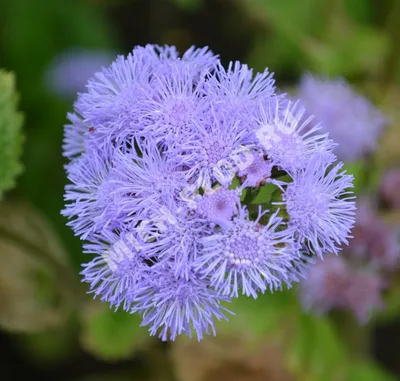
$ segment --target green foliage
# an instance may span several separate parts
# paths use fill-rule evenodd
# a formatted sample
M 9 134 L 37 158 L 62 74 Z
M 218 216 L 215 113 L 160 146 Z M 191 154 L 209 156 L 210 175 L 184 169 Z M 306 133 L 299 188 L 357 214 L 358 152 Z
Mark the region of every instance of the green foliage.
M 357 18 L 359 14 L 364 14 L 361 19 L 367 19 L 369 12 L 369 4 L 355 0 L 348 4 L 340 1 L 333 2 L 316 0 L 297 1 L 289 0 L 251 0 L 238 2 L 249 14 L 264 25 L 264 29 L 255 40 L 250 56 L 250 63 L 260 70 L 267 66 L 272 67 L 276 70 L 294 70 L 299 75 L 306 65 L 309 70 L 322 74 L 351 76 L 376 73 L 380 71 L 388 57 L 390 46 L 390 41 L 387 35 L 373 25 L 361 24 Z M 272 39 L 268 34 L 271 30 L 274 34 Z
M 353 364 L 346 379 L 344 380 L 349 381 L 394 381 L 397 379 L 391 375 L 376 364 L 372 362 L 358 362 Z
M 293 340 L 287 352 L 287 358 L 289 369 L 302 380 L 312 381 L 323 380 L 342 380 L 347 371 L 348 363 L 348 354 L 344 344 L 337 335 L 330 320 L 326 318 L 320 318 L 310 315 L 301 315 L 296 319 Z
M 320 19 L 316 20 L 314 16 L 315 11 L 322 15 L 327 9 L 327 4 L 325 4 L 319 0 L 305 0 L 301 2 L 290 0 L 251 0 L 247 3 L 253 12 L 264 12 L 259 17 L 264 17 L 276 29 L 279 34 L 285 35 L 286 38 L 296 42 L 300 41 L 306 33 L 317 31 L 322 27 L 322 20 Z
M 73 381 L 133 381 L 141 379 L 139 378 L 134 378 L 132 377 L 132 373 L 131 371 L 127 372 L 121 372 L 115 371 L 111 373 L 102 374 L 104 373 L 96 373 Z
M 387 290 L 383 297 L 384 301 L 385 307 L 376 317 L 377 321 L 384 322 L 393 321 L 399 317 L 400 313 L 400 275 L 398 272 L 391 280 L 391 286 L 389 290 Z M 398 237 L 400 243 L 400 231 Z M 400 215 L 396 217 L 398 218 L 400 217 Z
M 22 171 L 22 166 L 20 159 L 22 148 L 23 137 L 22 132 L 22 124 L 23 118 L 21 113 L 17 111 L 18 96 L 15 87 L 15 76 L 11 73 L 0 70 L 0 200 L 3 192 L 12 188 L 15 184 L 15 179 Z
M 24 111 L 25 120 L 24 127 L 26 138 L 24 149 L 24 171 L 18 182 L 18 196 L 29 200 L 51 218 L 53 226 L 62 236 L 77 272 L 83 259 L 81 244 L 66 225 L 66 219 L 59 214 L 64 205 L 62 197 L 66 180 L 64 168 L 65 161 L 61 154 L 63 131 L 63 125 L 67 122 L 66 115 L 72 108 L 72 100 L 65 102 L 51 93 L 47 81 L 47 71 L 53 59 L 68 48 L 116 50 L 115 34 L 106 17 L 104 6 L 96 1 L 77 0 L 61 1 L 35 0 L 1 0 L 0 13 L 1 34 L 0 43 L 0 65 L 12 69 L 18 80 L 18 89 L 21 96 L 21 107 Z
M 271 199 L 273 194 L 277 189 L 277 187 L 272 184 L 268 183 L 264 185 L 260 188 L 260 189 L 256 196 L 251 200 L 251 204 L 267 204 L 271 202 Z
M 35 332 L 62 324 L 70 313 L 72 299 L 76 297 L 73 293 L 75 285 L 75 278 L 71 276 L 67 261 L 67 256 L 55 233 L 44 217 L 36 210 L 26 205 L 2 202 L 0 206 L 0 303 L 2 307 L 0 311 L 0 326 L 4 329 L 17 332 Z
M 70 319 L 64 324 L 57 327 L 36 332 L 31 332 L 17 335 L 16 338 L 17 345 L 24 357 L 41 365 L 42 366 L 46 366 L 50 365 L 54 366 L 61 363 L 76 352 L 77 348 L 76 338 L 78 329 L 76 319 Z
M 298 302 L 296 290 L 286 290 L 272 294 L 265 294 L 256 299 L 241 296 L 230 303 L 226 307 L 234 311 L 236 315 L 230 318 L 230 322 L 218 322 L 217 327 L 218 335 L 223 338 L 239 336 L 249 351 L 264 341 L 279 342 L 287 369 L 292 373 L 296 380 L 303 381 L 320 381 L 353 380 L 362 379 L 356 377 L 364 371 L 364 366 L 359 365 L 363 354 L 357 351 L 363 351 L 363 344 L 367 338 L 368 331 L 352 324 L 358 324 L 346 316 L 338 323 L 331 317 L 319 317 L 303 312 Z M 346 333 L 341 332 L 343 325 L 347 329 Z M 376 376 L 379 369 L 375 369 Z
M 297 316 L 299 312 L 297 304 L 295 300 L 296 296 L 293 292 L 286 290 L 285 291 L 261 295 L 256 299 L 244 296 L 232 300 L 232 302 L 225 307 L 235 312 L 234 316 L 229 315 L 229 322 L 223 321 L 217 323 L 217 330 L 220 335 L 237 332 L 246 332 L 246 336 L 250 337 L 254 340 L 257 341 L 269 335 L 276 335 L 281 336 L 284 332 L 293 316 Z
M 374 12 L 373 8 L 370 3 L 364 0 L 346 0 L 343 4 L 345 10 L 354 21 L 361 24 L 368 23 L 373 21 Z
M 138 350 L 142 349 L 150 340 L 149 332 L 146 328 L 140 327 L 141 317 L 137 314 L 130 314 L 121 310 L 115 311 L 104 304 L 97 301 L 93 301 L 83 310 L 81 318 L 82 324 L 81 343 L 84 348 L 98 358 L 110 361 L 116 361 L 129 358 Z
M 202 0 L 173 0 L 174 3 L 178 5 L 178 6 L 191 11 L 197 10 L 202 4 Z
M 273 70 L 271 71 L 294 70 L 299 73 L 299 64 L 305 65 L 307 61 L 307 55 L 305 51 L 305 47 L 310 35 L 319 34 L 324 25 L 324 18 L 322 15 L 328 10 L 326 5 L 323 1 L 315 0 L 308 0 L 299 2 L 290 0 L 250 0 L 238 2 L 248 13 L 264 27 L 257 37 L 249 58 L 249 64 L 258 70 L 262 70 L 267 66 Z M 315 13 L 321 14 L 319 18 L 314 17 Z M 272 38 L 270 37 L 271 30 L 273 34 Z
M 321 40 L 314 39 L 310 39 L 305 42 L 303 47 L 309 59 L 311 67 L 316 73 L 327 74 L 334 76 L 353 76 L 355 75 L 375 73 L 381 68 L 387 56 L 389 49 L 389 42 L 386 36 L 379 31 L 369 27 L 353 26 L 342 26 L 346 22 L 339 20 L 332 28 L 334 30 L 328 30 L 325 39 Z

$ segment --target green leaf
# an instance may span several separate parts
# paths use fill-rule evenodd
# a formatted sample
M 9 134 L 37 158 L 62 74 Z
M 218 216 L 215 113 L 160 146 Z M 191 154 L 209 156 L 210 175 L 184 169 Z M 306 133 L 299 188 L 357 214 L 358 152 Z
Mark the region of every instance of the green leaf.
M 255 198 L 251 199 L 251 204 L 266 204 L 271 202 L 272 194 L 278 189 L 274 184 L 268 183 L 267 183 L 260 188 L 258 193 Z
M 110 361 L 116 361 L 129 358 L 138 350 L 142 350 L 145 345 L 151 341 L 150 334 L 146 328 L 140 327 L 141 317 L 137 314 L 130 314 L 121 310 L 115 311 L 106 304 L 94 301 L 85 308 L 81 317 L 82 323 L 81 343 L 84 348 L 98 358 Z
M 328 74 L 332 76 L 343 75 L 349 76 L 376 73 L 381 69 L 389 52 L 389 41 L 386 35 L 379 30 L 368 27 L 363 27 L 356 25 L 349 25 L 343 26 L 348 20 L 341 21 L 339 18 L 334 24 L 334 28 L 328 31 L 327 34 L 323 40 L 318 40 L 310 37 L 304 41 L 304 49 L 307 53 L 314 71 L 323 74 Z
M 0 208 L 0 326 L 4 329 L 16 332 L 35 332 L 48 328 L 58 326 L 64 322 L 72 308 L 72 300 L 77 301 L 79 297 L 78 283 L 76 278 L 71 275 L 66 259 L 67 255 L 57 237 L 44 217 L 40 215 L 38 211 L 26 205 L 7 203 L 2 202 Z
M 177 5 L 185 9 L 192 11 L 197 10 L 202 4 L 202 0 L 173 0 Z
M 79 328 L 75 319 L 69 319 L 63 326 L 38 332 L 21 334 L 15 337 L 15 341 L 18 348 L 19 353 L 23 354 L 28 361 L 38 363 L 39 366 L 43 366 L 56 365 L 61 363 L 73 355 L 78 348 L 76 341 L 77 333 Z
M 385 292 L 383 296 L 385 308 L 381 311 L 379 311 L 376 315 L 377 320 L 384 322 L 392 321 L 398 318 L 400 314 L 400 274 L 398 273 L 390 280 L 390 288 Z
M 303 314 L 300 319 L 298 319 L 292 343 L 289 345 L 287 353 L 287 361 L 289 369 L 301 379 L 311 381 L 343 379 L 346 374 L 348 365 L 346 353 L 346 349 L 341 341 L 329 319 L 325 318 L 320 318 L 310 315 Z
M 372 3 L 364 0 L 348 0 L 343 3 L 343 5 L 345 8 L 348 15 L 359 24 L 369 23 L 374 21 L 374 8 Z
M 319 0 L 305 0 L 301 2 L 290 0 L 251 0 L 246 2 L 250 12 L 257 12 L 268 24 L 273 26 L 280 34 L 285 36 L 289 41 L 297 41 L 301 39 L 306 32 L 316 31 L 320 29 L 323 24 L 323 17 L 316 19 L 314 14 L 318 11 L 321 16 L 327 7 Z
M 261 295 L 256 299 L 249 297 L 243 296 L 233 299 L 231 303 L 226 304 L 226 308 L 234 312 L 235 316 L 229 316 L 229 322 L 223 321 L 217 322 L 217 332 L 221 334 L 229 334 L 241 332 L 245 332 L 249 337 L 249 341 L 256 341 L 263 340 L 267 334 L 281 336 L 287 328 L 287 324 L 294 318 L 298 317 L 299 311 L 296 299 L 296 293 L 292 290 L 284 290 L 272 294 L 268 293 Z
M 394 381 L 398 378 L 396 378 L 381 368 L 377 364 L 370 362 L 357 362 L 351 367 L 346 381 Z
M 265 66 L 273 67 L 275 71 L 293 74 L 301 75 L 301 67 L 307 63 L 307 54 L 306 43 L 311 35 L 319 35 L 326 22 L 327 11 L 329 8 L 325 3 L 319 0 L 307 0 L 299 2 L 291 0 L 250 0 L 238 2 L 256 23 L 264 28 L 256 28 L 262 31 L 256 38 L 249 55 L 249 64 L 257 70 L 264 70 Z M 318 19 L 313 15 L 319 14 Z
M 344 163 L 343 170 L 347 171 L 347 173 L 353 175 L 354 179 L 353 182 L 354 186 L 353 191 L 357 194 L 367 191 L 375 193 L 380 183 L 381 172 L 377 165 L 374 158 L 352 162 L 348 162 Z
M 0 199 L 3 192 L 10 189 L 15 186 L 15 179 L 22 171 L 22 166 L 20 160 L 23 139 L 22 130 L 22 124 L 23 118 L 21 113 L 17 111 L 18 96 L 15 87 L 15 78 L 13 74 L 0 70 Z
M 241 185 L 240 181 L 238 177 L 234 177 L 232 180 L 231 184 L 229 185 L 229 189 L 233 190 L 237 188 Z M 247 193 L 247 189 L 243 189 L 242 192 L 241 197 L 240 195 L 240 200 L 243 202 L 246 198 Z
M 136 379 L 141 379 L 135 377 L 136 375 L 137 377 L 136 372 L 129 371 L 129 372 L 114 371 L 112 372 L 107 372 L 106 374 L 100 373 L 95 373 L 78 379 L 72 380 L 75 381 L 132 381 Z

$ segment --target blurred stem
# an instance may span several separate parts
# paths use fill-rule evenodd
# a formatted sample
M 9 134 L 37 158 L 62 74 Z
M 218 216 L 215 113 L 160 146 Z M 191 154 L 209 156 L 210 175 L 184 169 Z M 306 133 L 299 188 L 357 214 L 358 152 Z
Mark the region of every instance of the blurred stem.
M 370 333 L 369 325 L 361 325 L 349 311 L 336 311 L 330 315 L 341 341 L 347 346 L 352 357 L 358 358 L 363 358 L 370 357 L 371 352 Z
M 362 172 L 362 182 L 360 188 L 361 189 L 366 190 L 367 193 L 374 193 L 373 184 L 373 175 L 375 172 L 376 162 L 375 164 L 375 159 L 374 155 L 368 155 L 364 160 L 364 166 Z
M 392 0 L 391 6 L 387 16 L 386 25 L 386 30 L 391 39 L 392 47 L 390 54 L 383 68 L 381 77 L 382 79 L 382 84 L 385 89 L 389 88 L 392 83 L 395 82 L 397 75 L 398 67 L 400 63 L 399 59 L 400 57 L 400 43 L 399 45 L 400 37 L 400 0 Z

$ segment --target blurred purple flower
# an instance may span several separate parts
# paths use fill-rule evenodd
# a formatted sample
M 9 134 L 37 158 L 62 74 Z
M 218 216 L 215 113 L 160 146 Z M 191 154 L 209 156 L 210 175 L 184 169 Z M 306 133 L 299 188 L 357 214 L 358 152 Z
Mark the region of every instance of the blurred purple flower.
M 375 209 L 365 200 L 360 200 L 358 204 L 358 211 L 355 226 L 352 233 L 354 237 L 351 241 L 349 246 L 345 249 L 349 256 L 352 256 L 364 261 L 367 265 L 372 265 L 385 270 L 395 270 L 400 264 L 400 243 L 397 236 L 397 232 L 393 231 L 382 219 L 377 213 Z
M 394 168 L 384 173 L 380 185 L 379 194 L 380 198 L 385 204 L 388 208 L 400 210 L 400 169 Z
M 47 71 L 46 78 L 47 85 L 51 91 L 62 97 L 73 97 L 76 93 L 84 91 L 89 78 L 102 68 L 107 66 L 114 60 L 114 53 L 109 51 L 95 50 L 78 48 L 68 50 L 63 52 L 52 61 Z
M 383 290 L 386 286 L 380 274 L 366 269 L 362 269 L 351 275 L 348 286 L 343 296 L 343 301 L 347 308 L 348 308 L 354 313 L 360 324 L 366 324 L 370 320 L 372 313 L 384 309 L 384 304 L 381 295 Z
M 351 310 L 361 324 L 367 324 L 373 312 L 381 310 L 384 306 L 382 299 L 382 291 L 388 287 L 388 276 L 400 266 L 400 247 L 395 233 L 381 219 L 371 204 L 365 199 L 358 201 L 356 225 L 353 229 L 354 238 L 350 241 L 350 245 L 346 247 L 340 257 L 332 256 L 326 257 L 309 268 L 308 276 L 301 286 L 301 297 L 304 307 L 318 313 L 325 313 L 332 309 L 342 309 Z
M 311 309 L 317 313 L 323 314 L 335 307 L 343 307 L 343 296 L 348 285 L 348 268 L 345 259 L 332 255 L 326 257 L 310 267 L 306 279 L 301 284 L 301 296 L 303 305 L 307 310 Z
M 378 139 L 387 121 L 386 117 L 368 100 L 362 96 L 357 94 L 344 79 L 340 78 L 332 80 L 317 77 L 307 74 L 302 77 L 297 94 L 301 101 L 309 113 L 313 114 L 318 120 L 322 122 L 322 132 L 329 132 L 329 136 L 339 145 L 335 148 L 335 152 L 339 159 L 345 161 L 353 161 L 361 159 L 376 149 Z
M 319 261 L 314 265 L 310 266 L 307 278 L 301 284 L 301 298 L 304 308 L 318 314 L 324 314 L 334 309 L 343 309 L 352 311 L 357 319 L 362 324 L 367 323 L 372 313 L 383 308 L 383 303 L 381 299 L 381 291 L 385 287 L 378 273 L 365 269 L 350 266 L 345 258 L 332 255 Z

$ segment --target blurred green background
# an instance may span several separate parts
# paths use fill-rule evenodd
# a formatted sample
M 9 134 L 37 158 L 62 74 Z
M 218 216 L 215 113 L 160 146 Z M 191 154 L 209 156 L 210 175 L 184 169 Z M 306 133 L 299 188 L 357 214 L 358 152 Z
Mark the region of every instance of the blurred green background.
M 217 337 L 198 342 L 180 339 L 173 343 L 164 343 L 149 337 L 146 328 L 138 328 L 140 320 L 135 316 L 113 311 L 92 300 L 79 280 L 80 264 L 88 259 L 82 254 L 81 243 L 65 225 L 67 221 L 61 215 L 65 177 L 61 152 L 63 128 L 75 97 L 67 79 L 65 86 L 55 84 L 54 66 L 65 52 L 78 51 L 90 53 L 99 52 L 108 57 L 128 53 L 135 45 L 152 43 L 176 45 L 181 52 L 193 45 L 210 47 L 225 62 L 239 60 L 260 71 L 267 66 L 275 75 L 278 87 L 291 91 L 303 72 L 346 77 L 355 87 L 383 109 L 392 121 L 381 140 L 370 169 L 378 178 L 387 169 L 400 166 L 400 0 L 394 0 L 37 0 L 0 0 L 0 67 L 14 73 L 17 95 L 9 95 L 22 114 L 10 114 L 17 138 L 21 139 L 19 128 L 23 114 L 23 137 L 22 172 L 16 180 L 16 187 L 5 194 L 0 207 L 0 380 L 9 381 L 29 376 L 44 380 L 120 381 L 131 380 L 222 381 L 295 380 L 376 381 L 397 379 L 400 375 L 400 279 L 395 281 L 387 297 L 387 311 L 363 328 L 340 317 L 330 320 L 302 313 L 294 290 L 261 297 L 256 301 L 241 299 L 235 302 L 236 315 L 229 324 L 219 324 Z M 0 103 L 12 86 L 9 76 L 0 86 Z M 0 141 L 11 153 L 11 158 L 18 155 L 18 144 Z M 386 213 L 384 217 L 392 224 L 399 224 L 398 213 Z M 369 342 L 358 350 L 360 338 Z

